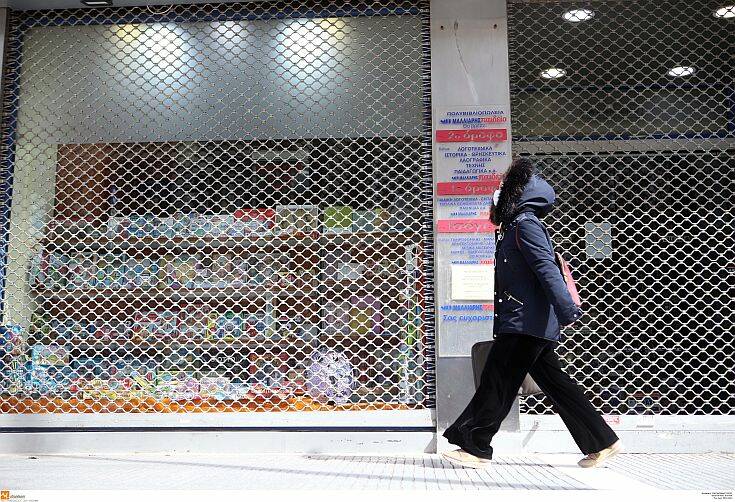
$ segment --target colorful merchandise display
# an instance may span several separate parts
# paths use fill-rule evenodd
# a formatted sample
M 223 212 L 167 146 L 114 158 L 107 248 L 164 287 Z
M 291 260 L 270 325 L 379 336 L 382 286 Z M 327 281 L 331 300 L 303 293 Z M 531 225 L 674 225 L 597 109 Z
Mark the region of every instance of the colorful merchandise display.
M 21 327 L 17 325 L 10 325 L 8 326 L 0 326 L 0 369 L 2 369 L 2 364 L 5 359 L 1 356 L 18 354 L 22 347 L 24 341 L 23 338 L 23 331 Z
M 170 372 L 160 372 L 157 377 L 155 388 L 155 394 L 160 397 L 175 400 L 191 400 L 200 398 L 200 384 L 193 372 L 176 371 Z
M 68 352 L 64 346 L 56 345 L 49 345 L 37 344 L 32 347 L 31 352 L 31 359 L 33 366 L 64 366 L 69 364 L 69 356 Z
M 390 214 L 388 210 L 380 208 L 376 208 L 371 210 L 355 210 L 352 214 L 352 232 L 374 232 L 382 230 L 387 230 L 389 227 Z
M 160 259 L 158 266 L 158 279 L 157 284 L 159 288 L 168 288 L 177 289 L 182 288 L 191 289 L 196 287 L 196 280 L 198 269 L 197 265 L 198 259 L 197 255 L 183 254 L 168 254 Z
M 353 223 L 352 208 L 347 206 L 338 206 L 334 207 L 328 207 L 324 209 L 323 218 L 323 225 L 325 233 L 329 234 L 334 233 L 351 233 Z
M 16 327 L 0 330 L 0 393 L 69 398 L 90 403 L 132 401 L 207 403 L 246 401 L 260 404 L 297 398 L 327 406 L 383 399 L 407 404 L 421 397 L 420 321 L 421 313 L 407 301 L 405 307 L 392 307 L 416 292 L 380 291 L 379 280 L 405 272 L 404 260 L 386 257 L 386 243 L 371 246 L 378 238 L 349 238 L 349 234 L 391 232 L 391 214 L 383 208 L 303 205 L 239 209 L 222 214 L 111 215 L 106 222 L 72 219 L 50 223 L 48 239 L 64 238 L 62 245 L 49 245 L 32 259 L 29 270 L 31 287 L 47 304 L 62 305 L 52 313 L 40 307 L 32 315 L 27 333 Z
M 347 206 L 332 206 L 321 209 L 314 205 L 280 205 L 273 208 L 242 208 L 226 214 L 179 213 L 169 216 L 142 215 L 120 216 L 110 216 L 104 225 L 93 219 L 72 218 L 55 220 L 49 224 L 49 234 L 53 239 L 88 241 L 100 240 L 103 236 L 109 239 L 162 239 L 243 237 L 275 235 L 296 235 L 309 236 L 323 229 L 327 233 L 371 232 L 390 229 L 393 225 L 394 215 L 386 208 L 357 209 Z
M 349 301 L 329 301 L 325 303 L 323 310 L 322 332 L 328 336 L 345 335 L 349 335 L 350 319 L 350 313 L 352 306 Z
M 270 208 L 263 208 L 259 209 L 243 209 L 234 211 L 234 225 L 232 235 L 267 235 L 271 233 L 275 225 L 276 211 Z
M 350 400 L 356 385 L 355 369 L 346 356 L 343 354 L 325 347 L 321 347 L 312 353 L 310 363 L 306 373 L 306 388 L 309 395 L 317 401 L 326 404 L 332 402 L 336 404 L 344 404 Z
M 175 338 L 178 336 L 179 316 L 178 312 L 167 310 L 156 310 L 135 314 L 131 329 L 131 338 L 140 340 L 143 339 L 156 339 Z
M 232 384 L 229 379 L 215 374 L 214 376 L 208 376 L 200 378 L 200 395 L 202 399 L 227 400 L 232 394 Z
M 379 336 L 383 331 L 383 321 L 381 303 L 376 297 L 369 295 L 361 296 L 355 295 L 350 298 L 351 307 L 349 312 L 350 322 L 350 332 L 355 334 L 364 335 L 371 333 Z
M 290 270 L 271 253 L 258 253 L 245 257 L 233 253 L 195 254 L 181 253 L 167 254 L 159 258 L 136 256 L 119 253 L 72 252 L 68 254 L 44 251 L 33 257 L 30 267 L 31 283 L 34 287 L 55 290 L 135 289 L 166 288 L 178 289 L 239 287 L 248 284 L 264 284 L 271 278 L 286 286 L 300 287 L 318 283 L 319 268 L 303 264 Z M 377 231 L 387 227 L 390 215 L 386 209 L 356 210 L 347 206 L 325 207 L 321 212 L 316 205 L 285 205 L 272 209 L 240 209 L 231 214 L 207 215 L 193 214 L 158 217 L 143 215 L 126 217 L 112 216 L 104 229 L 92 221 L 76 219 L 55 221 L 50 227 L 64 233 L 66 239 L 99 239 L 102 235 L 120 239 L 212 237 L 238 237 L 274 235 L 316 236 L 322 227 L 327 234 Z M 339 280 L 360 278 L 366 271 L 365 265 L 345 256 L 331 260 L 327 267 L 336 267 L 336 274 L 326 274 Z
M 285 383 L 286 375 L 289 369 L 288 362 L 288 353 L 282 352 L 280 353 L 251 354 L 248 358 L 249 362 L 249 372 L 251 385 L 274 389 L 279 388 Z
M 167 254 L 159 258 L 131 257 L 121 254 L 108 254 L 99 256 L 89 253 L 78 253 L 65 256 L 54 254 L 38 254 L 31 265 L 31 284 L 40 289 L 73 291 L 78 290 L 90 291 L 116 289 L 196 289 L 225 288 L 264 285 L 277 285 L 288 286 L 314 284 L 320 273 L 316 267 L 299 266 L 291 270 L 286 260 L 273 254 L 255 253 L 245 256 L 232 252 L 223 253 Z
M 256 341 L 264 341 L 268 336 L 270 327 L 272 323 L 270 316 L 266 313 L 250 313 L 243 316 L 243 332 L 245 336 Z
M 239 339 L 243 336 L 243 322 L 242 317 L 230 311 L 223 314 L 214 313 L 209 316 L 207 330 L 206 338 L 210 340 L 218 340 L 231 341 Z
M 276 207 L 276 232 L 281 235 L 313 235 L 320 229 L 319 212 L 318 207 L 313 205 L 281 205 Z
M 347 251 L 342 250 L 331 253 L 325 257 L 325 275 L 337 281 L 344 281 L 346 280 L 357 281 L 364 278 L 367 273 L 367 264 L 356 259 Z
M 134 238 L 140 239 L 147 238 L 157 239 L 166 238 L 170 239 L 198 237 L 207 238 L 238 237 L 265 235 L 272 233 L 276 218 L 276 210 L 269 208 L 242 208 L 228 214 L 214 214 L 210 215 L 194 213 L 185 214 L 181 213 L 165 217 L 159 217 L 152 215 L 139 215 L 127 217 L 113 217 L 109 219 L 105 234 L 109 238 L 119 238 L 123 239 Z
M 290 341 L 301 340 L 309 342 L 317 339 L 319 335 L 319 331 L 318 326 L 310 322 L 300 315 L 293 316 L 279 315 L 274 317 L 266 328 L 265 337 L 273 341 L 278 341 L 285 340 Z
M 180 337 L 187 340 L 198 341 L 206 337 L 208 329 L 208 321 L 209 317 L 207 309 L 203 304 L 194 304 L 181 311 L 181 317 L 179 321 L 179 333 Z
M 0 393 L 16 394 L 26 388 L 30 389 L 31 385 L 30 378 L 31 368 L 31 364 L 24 352 L 24 334 L 22 328 L 17 325 L 10 325 L 6 326 L 0 326 Z
M 31 362 L 23 356 L 19 356 L 11 359 L 5 366 L 0 376 L 0 392 L 6 392 L 11 395 L 17 394 L 23 392 L 29 393 L 33 391 L 33 385 L 31 380 L 32 368 Z

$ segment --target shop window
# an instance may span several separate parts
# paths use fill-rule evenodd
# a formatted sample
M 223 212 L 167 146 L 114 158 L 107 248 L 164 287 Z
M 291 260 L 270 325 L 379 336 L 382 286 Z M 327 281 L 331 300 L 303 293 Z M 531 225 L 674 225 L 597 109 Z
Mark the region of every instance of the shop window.
M 325 3 L 322 18 L 281 3 L 251 12 L 246 4 L 221 5 L 213 22 L 206 6 L 176 6 L 166 16 L 141 9 L 106 9 L 92 22 L 80 11 L 14 13 L 15 47 L 8 57 L 6 120 L 18 125 L 7 137 L 12 146 L 12 181 L 7 232 L 0 386 L 2 413 L 211 412 L 341 410 L 405 410 L 432 406 L 432 297 L 429 172 L 424 103 L 429 91 L 423 76 L 428 59 L 422 50 L 427 11 L 423 3 L 399 2 L 380 11 L 358 7 L 347 17 L 331 17 Z

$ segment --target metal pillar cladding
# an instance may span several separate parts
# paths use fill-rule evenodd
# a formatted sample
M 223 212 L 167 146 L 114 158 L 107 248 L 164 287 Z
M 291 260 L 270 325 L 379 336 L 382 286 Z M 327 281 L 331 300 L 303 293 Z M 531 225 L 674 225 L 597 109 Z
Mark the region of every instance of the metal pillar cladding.
M 433 255 L 428 22 L 428 4 L 418 1 L 360 3 L 301 1 L 11 12 L 3 107 L 3 326 L 0 356 L 0 418 L 25 414 L 33 424 L 43 414 L 65 424 L 83 412 L 84 423 L 126 425 L 103 417 L 124 412 L 139 425 L 174 424 L 139 417 L 221 414 L 224 426 L 241 426 L 249 412 L 323 412 L 280 421 L 284 427 L 350 426 L 350 420 L 329 421 L 331 410 L 376 413 L 380 427 L 416 425 L 384 413 L 430 412 L 434 405 Z M 270 413 L 298 417 L 308 413 Z
M 583 323 L 565 330 L 560 352 L 570 374 L 589 391 L 595 405 L 607 415 L 648 415 L 650 427 L 656 427 L 656 415 L 733 415 L 735 411 L 733 328 L 733 154 L 735 150 L 735 96 L 732 48 L 735 44 L 735 13 L 729 2 L 698 0 L 660 2 L 646 1 L 546 2 L 510 1 L 508 5 L 510 76 L 514 153 L 533 157 L 557 191 L 558 205 L 549 217 L 552 236 L 573 267 L 587 312 Z M 545 398 L 524 398 L 521 411 L 530 414 L 551 414 L 551 405 Z

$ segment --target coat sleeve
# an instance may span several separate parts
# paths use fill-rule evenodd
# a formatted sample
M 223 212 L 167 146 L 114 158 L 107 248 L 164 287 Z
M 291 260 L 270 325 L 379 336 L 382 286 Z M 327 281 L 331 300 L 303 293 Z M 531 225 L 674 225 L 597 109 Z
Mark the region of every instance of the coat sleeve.
M 574 302 L 567 288 L 554 256 L 553 252 L 541 223 L 532 218 L 527 218 L 518 222 L 517 227 L 519 248 L 524 258 L 538 279 L 546 295 L 554 310 L 560 325 L 565 326 L 573 323 L 581 317 L 582 311 Z

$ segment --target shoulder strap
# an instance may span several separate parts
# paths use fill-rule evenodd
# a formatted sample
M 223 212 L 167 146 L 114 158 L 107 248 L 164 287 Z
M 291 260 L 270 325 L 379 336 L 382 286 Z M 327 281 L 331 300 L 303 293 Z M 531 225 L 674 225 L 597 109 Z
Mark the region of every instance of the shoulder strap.
M 560 253 L 556 251 L 550 237 L 548 230 L 544 224 L 539 221 L 543 229 L 555 259 L 556 264 L 562 276 L 564 282 L 574 302 L 578 306 L 582 305 L 577 288 L 571 273 L 571 269 Z M 530 218 L 530 216 L 521 217 L 529 213 L 523 213 L 513 220 L 513 223 L 519 223 L 519 222 Z M 515 232 L 515 242 L 520 252 L 519 230 L 516 227 Z
M 526 212 L 518 214 L 513 221 L 514 224 L 516 224 L 515 235 L 515 240 L 517 248 L 520 250 L 519 234 L 518 229 L 518 223 L 525 220 L 529 218 L 529 213 Z
M 552 253 L 556 254 L 554 246 L 547 229 L 545 225 L 539 221 L 540 224 L 547 238 L 547 240 L 552 250 Z M 518 215 L 513 221 L 516 225 L 522 221 L 531 218 L 531 213 L 526 212 Z M 515 241 L 518 248 L 520 251 L 519 233 L 516 227 L 515 236 Z

